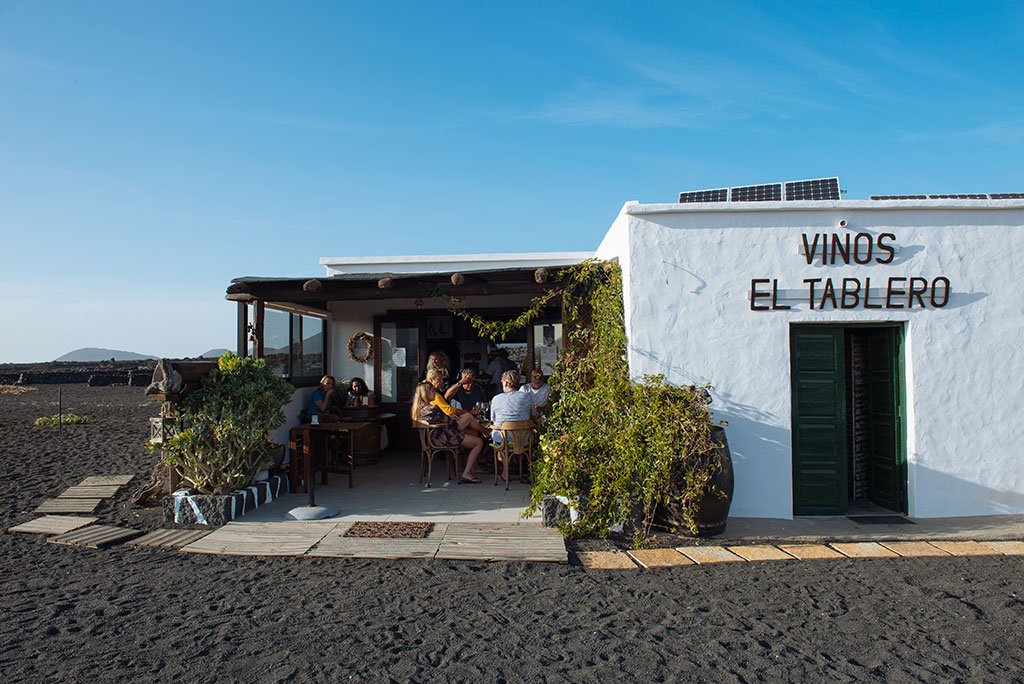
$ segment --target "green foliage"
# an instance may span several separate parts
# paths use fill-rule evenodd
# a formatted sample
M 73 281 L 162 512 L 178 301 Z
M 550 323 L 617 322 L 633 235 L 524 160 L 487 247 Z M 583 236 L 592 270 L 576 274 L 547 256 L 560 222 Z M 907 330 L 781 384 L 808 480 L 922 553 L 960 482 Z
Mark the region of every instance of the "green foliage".
M 593 260 L 588 260 L 559 272 L 555 283 L 555 287 L 545 293 L 534 298 L 523 312 L 511 320 L 489 320 L 479 315 L 468 312 L 458 298 L 450 295 L 440 285 L 429 285 L 426 289 L 427 296 L 442 298 L 446 303 L 448 311 L 468 322 L 480 337 L 495 342 L 502 342 L 514 331 L 524 328 L 540 316 L 550 301 L 569 292 L 582 292 L 589 291 L 595 281 L 610 270 L 611 265 Z
M 87 416 L 80 416 L 73 413 L 64 413 L 62 414 L 55 414 L 49 417 L 43 417 L 37 418 L 34 422 L 34 426 L 56 426 L 59 424 L 81 424 L 88 423 L 91 419 Z
M 286 423 L 282 408 L 292 397 L 294 389 L 290 383 L 274 373 L 263 359 L 240 358 L 229 352 L 220 357 L 217 368 L 203 378 L 202 387 L 188 394 L 176 414 L 177 434 L 152 448 L 162 451 L 165 464 L 178 468 L 184 481 L 201 493 L 229 491 L 249 485 L 254 477 L 270 461 L 268 433 Z
M 535 466 L 529 514 L 536 510 L 545 494 L 559 494 L 573 500 L 580 516 L 562 531 L 575 536 L 606 536 L 609 527 L 628 521 L 634 528 L 634 544 L 643 545 L 648 537 L 658 505 L 673 502 L 682 505 L 689 530 L 696 532 L 694 516 L 701 498 L 715 492 L 710 479 L 719 462 L 719 454 L 711 439 L 713 422 L 707 407 L 707 387 L 682 388 L 667 383 L 662 376 L 645 376 L 640 383 L 632 383 L 627 369 L 621 273 L 617 265 L 589 264 L 588 273 L 565 292 L 564 319 L 566 341 L 550 383 L 560 393 L 539 442 L 542 457 Z

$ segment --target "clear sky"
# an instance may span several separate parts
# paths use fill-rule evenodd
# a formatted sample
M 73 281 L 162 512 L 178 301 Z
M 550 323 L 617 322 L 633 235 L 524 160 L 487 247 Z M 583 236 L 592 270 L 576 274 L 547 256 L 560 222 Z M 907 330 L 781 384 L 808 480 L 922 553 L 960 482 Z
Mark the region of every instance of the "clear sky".
M 162 356 L 197 355 L 212 347 L 234 347 L 235 310 L 223 293 L 234 276 L 319 276 L 318 257 L 594 249 L 625 201 L 673 202 L 680 191 L 838 175 L 849 200 L 876 194 L 1024 191 L 1024 2 L 737 3 L 733 2 L 304 2 L 0 0 L 0 362 L 43 361 L 79 347 L 106 347 Z

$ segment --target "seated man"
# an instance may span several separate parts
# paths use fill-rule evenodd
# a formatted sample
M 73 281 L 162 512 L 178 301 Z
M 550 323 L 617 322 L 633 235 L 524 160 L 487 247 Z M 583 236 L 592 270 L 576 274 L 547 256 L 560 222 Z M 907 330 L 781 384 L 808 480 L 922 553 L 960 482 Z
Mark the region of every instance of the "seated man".
M 531 382 L 523 385 L 520 391 L 531 395 L 534 404 L 538 411 L 544 411 L 548 405 L 548 398 L 550 391 L 550 385 L 546 383 L 543 373 L 540 369 L 535 369 L 530 373 Z
M 500 445 L 504 438 L 503 433 L 498 429 L 504 421 L 537 420 L 538 416 L 537 410 L 530 395 L 518 391 L 522 380 L 520 373 L 516 370 L 508 370 L 501 375 L 502 392 L 491 399 L 491 417 L 493 425 L 493 430 L 491 437 L 493 443 Z M 509 465 L 507 461 L 503 465 L 503 477 L 507 482 Z M 528 439 L 532 440 L 532 433 Z
M 483 437 L 489 437 L 490 430 L 481 426 L 476 416 L 480 414 L 480 410 L 474 406 L 470 410 L 460 409 L 451 406 L 443 396 L 444 388 L 444 376 L 438 369 L 432 369 L 427 371 L 425 380 L 435 387 L 436 391 L 432 403 L 442 410 L 445 414 L 456 419 L 460 428 L 464 431 L 471 430 Z
M 479 404 L 486 401 L 486 395 L 482 387 L 476 384 L 475 371 L 467 368 L 461 371 L 459 382 L 451 386 L 445 393 L 445 399 L 449 401 L 458 401 L 460 406 L 465 409 L 471 410 Z

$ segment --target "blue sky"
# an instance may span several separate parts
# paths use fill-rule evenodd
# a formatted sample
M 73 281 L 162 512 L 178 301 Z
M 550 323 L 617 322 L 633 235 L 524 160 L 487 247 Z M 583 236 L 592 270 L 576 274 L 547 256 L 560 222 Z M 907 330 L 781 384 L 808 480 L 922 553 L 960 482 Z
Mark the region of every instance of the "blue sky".
M 61 2 L 0 0 L 0 330 L 0 363 L 49 360 L 79 346 L 109 347 L 162 356 L 197 355 L 212 347 L 234 346 L 234 307 L 222 298 L 230 278 L 245 275 L 296 276 L 321 274 L 320 257 L 594 249 L 625 201 L 672 202 L 685 190 L 838 175 L 849 200 L 873 194 L 1024 191 L 1024 3 L 922 3 L 546 2 Z

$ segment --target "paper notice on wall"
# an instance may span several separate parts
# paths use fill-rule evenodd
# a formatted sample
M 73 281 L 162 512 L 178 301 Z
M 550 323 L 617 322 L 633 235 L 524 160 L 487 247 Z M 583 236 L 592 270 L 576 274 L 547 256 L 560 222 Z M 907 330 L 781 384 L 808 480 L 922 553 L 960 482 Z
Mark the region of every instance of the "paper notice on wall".
M 392 361 L 395 367 L 406 367 L 406 348 L 398 347 L 393 350 L 392 357 Z

